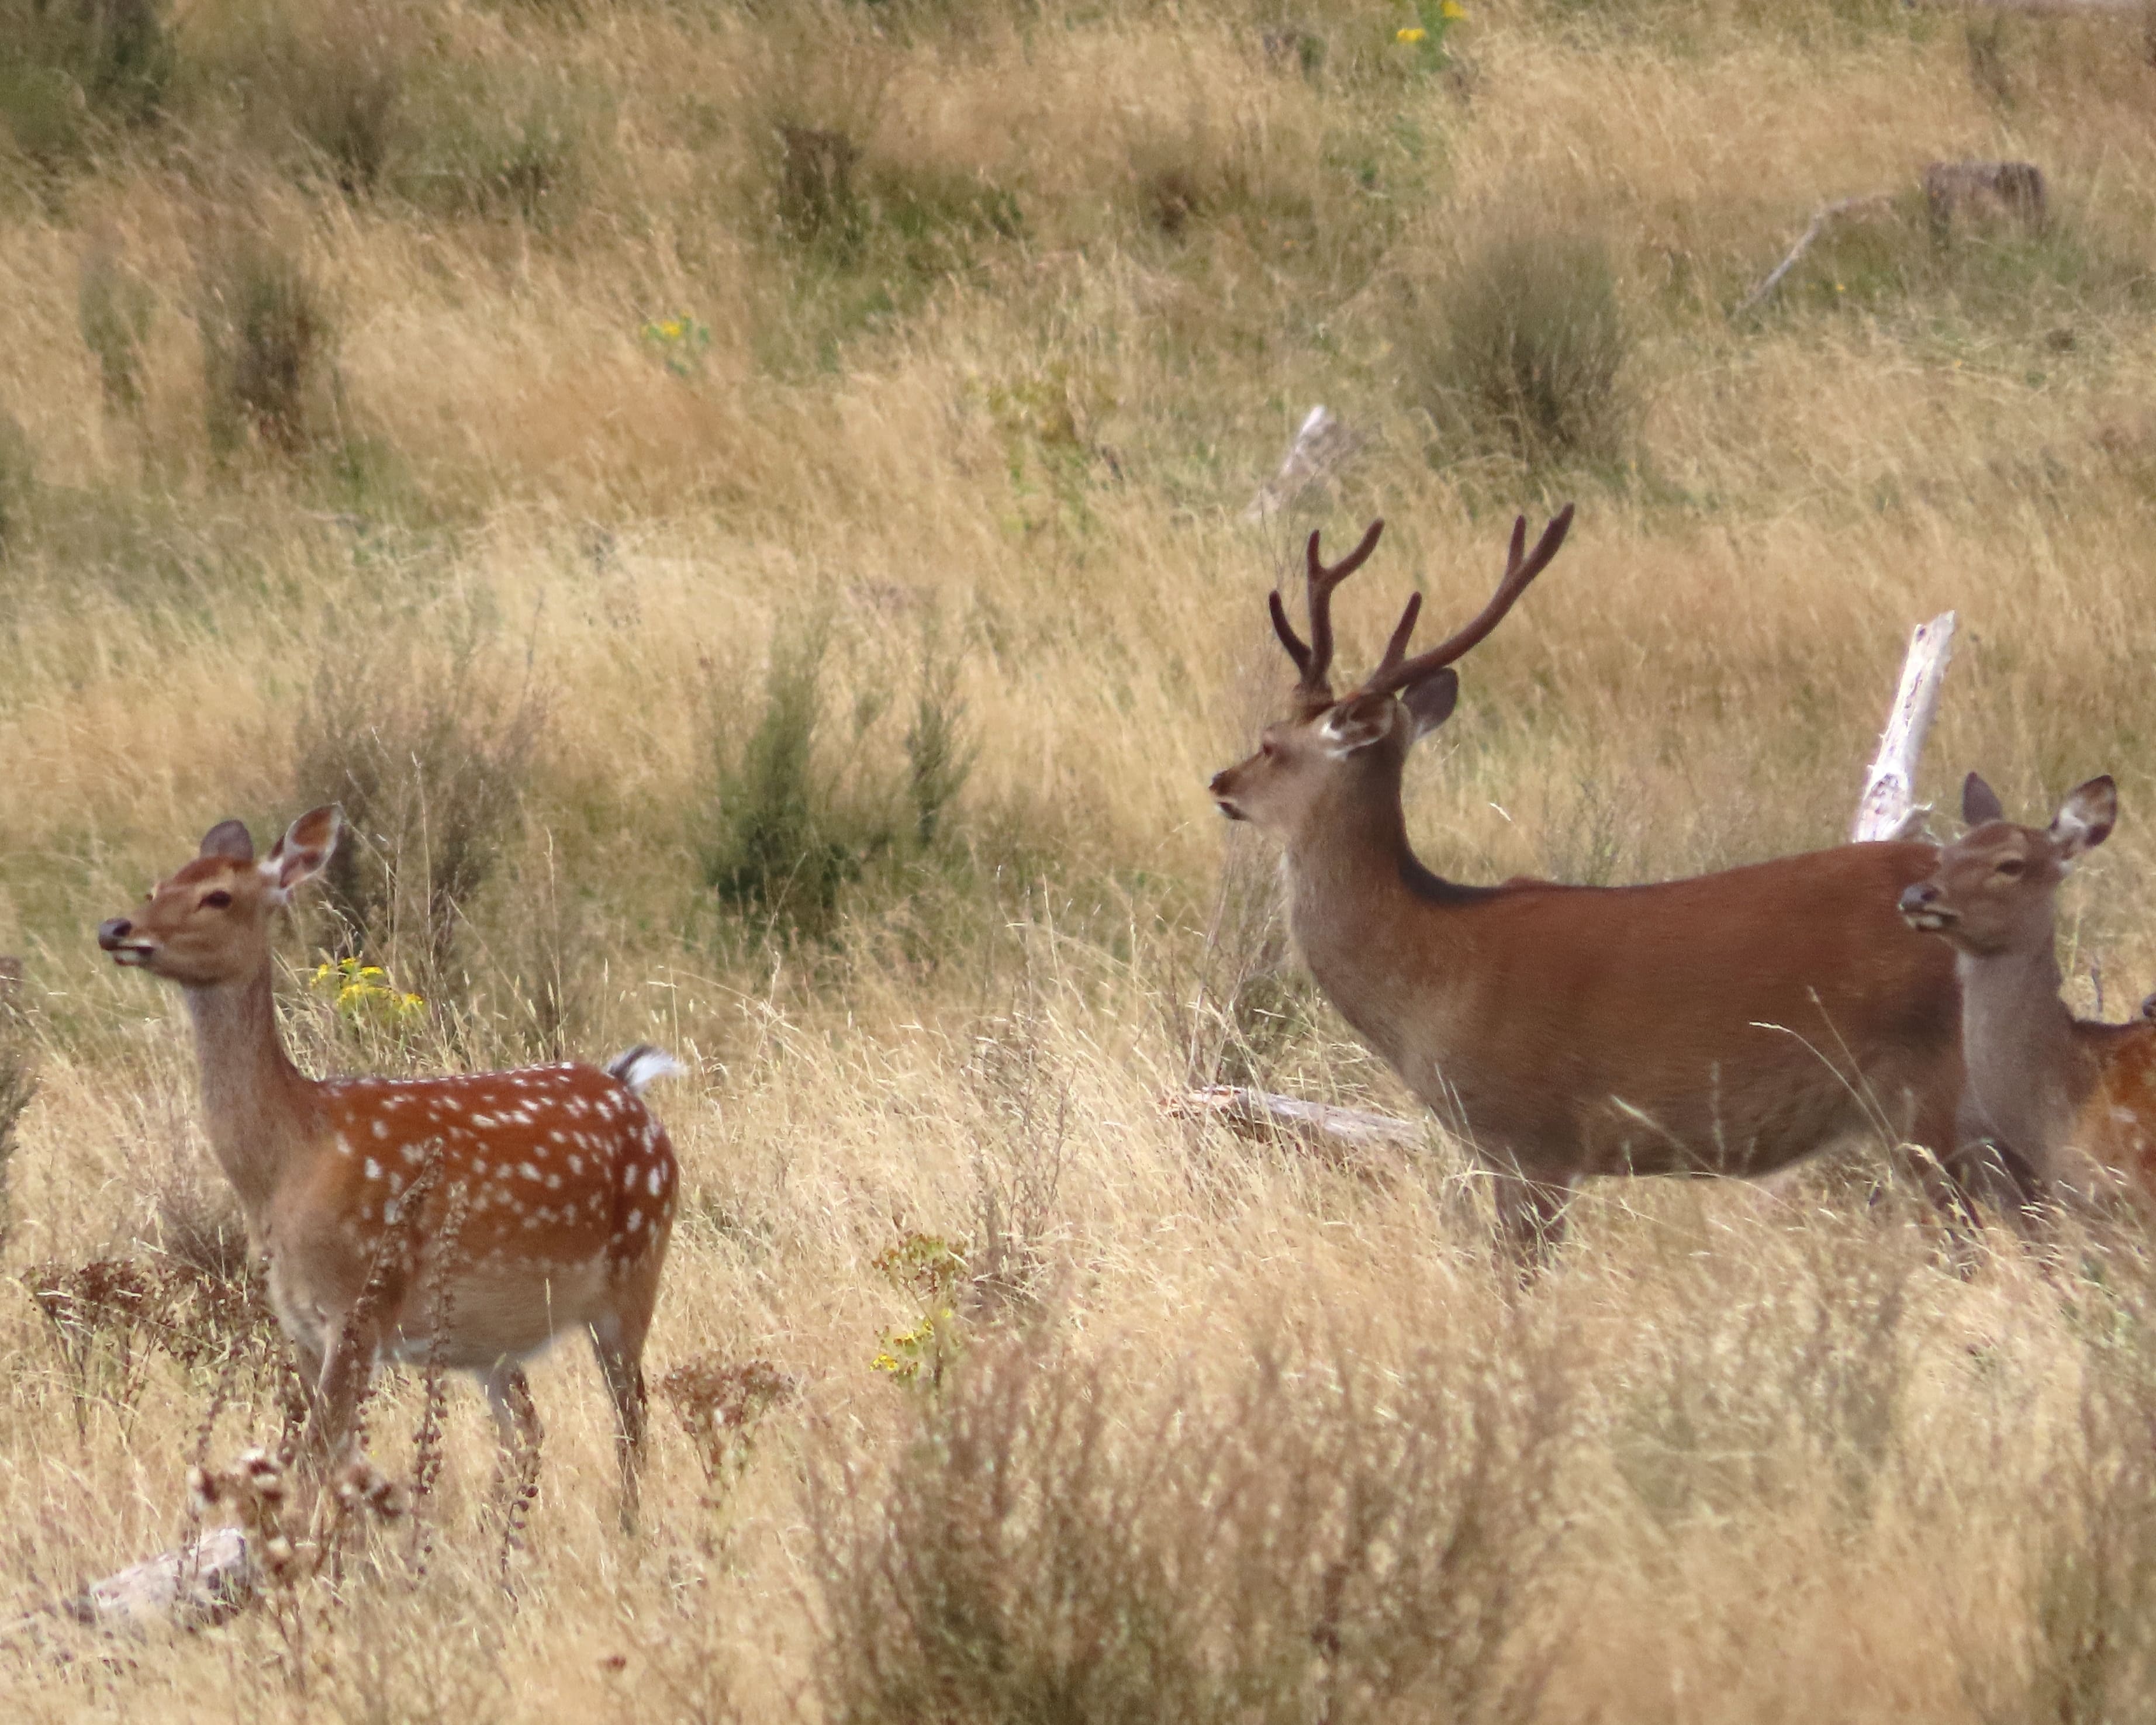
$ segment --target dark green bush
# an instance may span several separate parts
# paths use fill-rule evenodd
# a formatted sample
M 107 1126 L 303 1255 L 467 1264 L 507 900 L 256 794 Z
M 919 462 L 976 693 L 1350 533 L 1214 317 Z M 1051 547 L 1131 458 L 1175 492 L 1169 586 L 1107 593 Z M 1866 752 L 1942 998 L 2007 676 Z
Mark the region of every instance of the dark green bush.
M 173 63 L 170 42 L 155 0 L 0 0 L 0 122 L 23 156 L 55 168 L 86 152 L 103 129 L 140 124 L 154 118 L 161 107 Z
M 389 179 L 400 193 L 420 207 L 447 215 L 516 219 L 539 228 L 558 228 L 574 216 L 586 190 L 595 152 L 610 121 L 603 99 L 563 74 L 535 64 L 521 69 L 462 67 L 436 75 L 413 90 L 400 120 L 401 144 Z
M 915 706 L 896 772 L 881 770 L 888 752 L 875 744 L 888 703 L 872 695 L 856 701 L 844 749 L 829 748 L 823 676 L 831 625 L 817 619 L 782 634 L 774 644 L 760 710 L 741 742 L 732 701 L 715 692 L 710 709 L 716 795 L 700 844 L 705 883 L 722 910 L 769 931 L 819 937 L 831 928 L 844 890 L 875 864 L 924 857 L 948 837 L 945 817 L 971 768 L 955 663 L 942 654 L 932 626 L 925 634 Z
M 1629 408 L 1620 375 L 1630 347 L 1608 249 L 1597 237 L 1559 228 L 1502 230 L 1465 254 L 1426 297 L 1418 293 L 1404 341 L 1408 389 L 1448 444 L 1464 435 L 1475 447 L 1502 449 L 1529 462 L 1610 454 L 1621 443 Z
M 80 269 L 77 303 L 79 328 L 85 343 L 99 362 L 101 385 L 109 406 L 131 412 L 141 407 L 143 397 L 141 380 L 142 349 L 154 306 L 154 297 L 146 283 L 126 268 L 110 250 L 100 247 L 86 254 Z
M 396 960 L 403 973 L 439 981 L 451 958 L 469 905 L 496 870 L 509 845 L 546 719 L 545 707 L 528 688 L 515 700 L 505 699 L 486 682 L 475 641 L 456 644 L 446 665 L 423 665 L 407 656 L 332 658 L 322 665 L 301 717 L 295 772 L 295 808 L 335 801 L 343 808 L 346 830 L 326 875 L 327 903 L 345 927 L 341 950 Z
M 197 316 L 203 351 L 208 429 L 213 448 L 228 453 L 251 439 L 289 454 L 310 445 L 328 429 L 333 326 L 326 300 L 297 254 L 282 243 L 251 224 L 236 223 L 216 229 L 203 251 Z

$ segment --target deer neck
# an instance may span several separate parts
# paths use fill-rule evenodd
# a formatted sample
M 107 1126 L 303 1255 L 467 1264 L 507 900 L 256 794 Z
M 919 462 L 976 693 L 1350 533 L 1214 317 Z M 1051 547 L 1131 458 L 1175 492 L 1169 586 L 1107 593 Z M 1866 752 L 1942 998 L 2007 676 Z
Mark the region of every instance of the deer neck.
M 2048 937 L 2035 951 L 1989 954 L 1958 953 L 1957 969 L 1962 988 L 1963 1034 L 1969 1090 L 1981 1119 L 1968 1123 L 2025 1155 L 2045 1155 L 2060 1146 L 2077 1107 L 2092 1089 L 2096 1074 L 2076 1035 L 2074 1017 L 2060 996 L 2061 977 Z
M 213 1153 L 234 1186 L 257 1235 L 263 1214 L 293 1160 L 304 1154 L 313 1139 L 315 1085 L 297 1070 L 282 1047 L 275 1021 L 271 970 L 266 963 L 256 975 L 243 983 L 184 989 L 194 1029 L 207 1131 Z
M 1396 785 L 1391 797 L 1336 804 L 1310 821 L 1284 852 L 1291 932 L 1320 987 L 1347 1019 L 1388 1058 L 1398 1059 L 1391 1033 L 1396 1026 L 1426 1014 L 1430 995 L 1445 986 L 1451 972 L 1430 950 L 1433 935 L 1442 940 L 1447 908 L 1479 896 L 1474 889 L 1454 886 L 1423 867 L 1409 843 Z M 1421 1014 L 1403 1010 L 1416 1001 L 1422 1004 Z

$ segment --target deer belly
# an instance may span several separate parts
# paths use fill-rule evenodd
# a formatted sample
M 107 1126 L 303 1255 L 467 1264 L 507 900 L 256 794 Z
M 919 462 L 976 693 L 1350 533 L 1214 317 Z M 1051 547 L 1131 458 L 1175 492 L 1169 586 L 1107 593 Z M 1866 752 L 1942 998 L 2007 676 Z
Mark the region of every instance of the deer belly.
M 385 1350 L 393 1358 L 416 1364 L 435 1363 L 449 1369 L 485 1371 L 503 1359 L 523 1360 L 542 1351 L 560 1335 L 584 1327 L 607 1311 L 609 1276 L 606 1264 L 597 1256 L 583 1261 L 563 1262 L 539 1273 L 521 1266 L 512 1275 L 490 1276 L 483 1265 L 468 1270 L 439 1295 L 417 1288 L 408 1295 Z

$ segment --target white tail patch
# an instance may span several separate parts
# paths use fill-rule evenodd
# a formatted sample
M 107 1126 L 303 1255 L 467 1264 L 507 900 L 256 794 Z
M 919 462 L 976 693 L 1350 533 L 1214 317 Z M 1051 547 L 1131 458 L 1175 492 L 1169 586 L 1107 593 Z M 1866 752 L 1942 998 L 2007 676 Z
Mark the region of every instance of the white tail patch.
M 650 1085 L 662 1078 L 682 1076 L 686 1070 L 672 1055 L 653 1044 L 639 1044 L 608 1061 L 604 1070 L 640 1097 Z

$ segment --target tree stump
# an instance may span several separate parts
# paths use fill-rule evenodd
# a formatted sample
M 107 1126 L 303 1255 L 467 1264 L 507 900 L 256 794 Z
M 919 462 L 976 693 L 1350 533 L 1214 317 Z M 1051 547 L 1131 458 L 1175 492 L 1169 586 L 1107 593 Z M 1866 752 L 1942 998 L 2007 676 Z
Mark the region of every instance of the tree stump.
M 2044 174 L 2035 164 L 2025 162 L 1933 162 L 1925 168 L 1922 182 L 1933 230 L 1944 234 L 1958 225 L 1979 228 L 2017 227 L 2030 234 L 2042 232 L 2048 222 L 2048 194 Z

